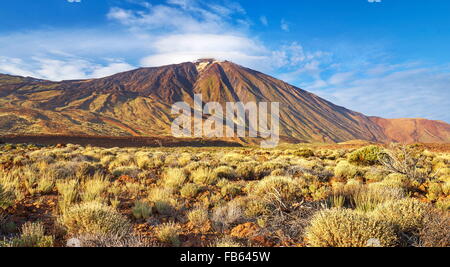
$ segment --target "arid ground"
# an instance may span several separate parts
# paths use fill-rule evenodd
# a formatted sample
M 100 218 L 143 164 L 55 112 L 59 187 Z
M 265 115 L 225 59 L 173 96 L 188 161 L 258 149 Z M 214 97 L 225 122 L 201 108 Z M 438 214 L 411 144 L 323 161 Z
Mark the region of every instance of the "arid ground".
M 267 151 L 256 147 L 134 147 L 100 147 L 65 144 L 40 146 L 8 143 L 0 145 L 0 246 L 95 246 L 174 246 L 193 247 L 216 246 L 222 247 L 251 246 L 316 246 L 323 247 L 356 246 L 450 246 L 450 147 L 446 145 L 372 145 L 362 142 L 351 142 L 337 145 L 287 145 Z

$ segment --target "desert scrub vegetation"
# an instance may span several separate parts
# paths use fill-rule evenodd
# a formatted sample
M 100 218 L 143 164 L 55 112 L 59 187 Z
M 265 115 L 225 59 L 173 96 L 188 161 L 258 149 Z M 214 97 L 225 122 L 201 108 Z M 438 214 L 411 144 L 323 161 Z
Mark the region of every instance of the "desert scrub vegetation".
M 137 219 L 149 219 L 152 213 L 152 208 L 147 202 L 143 201 L 136 201 L 132 210 L 133 216 Z
M 156 228 L 156 234 L 159 240 L 160 241 L 165 244 L 169 244 L 173 246 L 178 246 L 180 245 L 179 234 L 180 230 L 180 226 L 172 222 L 173 223 L 169 223 L 163 224 L 161 225 Z
M 379 154 L 384 150 L 378 146 L 372 145 L 373 146 L 369 146 L 361 148 L 353 152 L 348 155 L 348 160 L 350 163 L 354 163 L 362 165 L 374 165 L 378 163 Z
M 130 230 L 130 223 L 125 217 L 112 208 L 103 204 L 96 202 L 87 202 L 73 206 L 63 213 L 60 219 L 62 224 L 67 230 L 69 234 L 105 234 L 126 235 Z
M 26 222 L 28 223 L 23 224 L 21 228 L 20 235 L 11 239 L 0 242 L 0 247 L 4 246 L 5 247 L 52 247 L 54 243 L 54 239 L 53 236 L 45 235 L 45 230 L 43 224 L 38 222 L 34 223 L 30 222 Z
M 361 146 L 301 144 L 271 149 L 262 149 L 254 147 L 232 148 L 193 148 L 189 147 L 167 148 L 105 148 L 75 145 L 42 146 L 24 145 L 0 145 L 0 240 L 2 246 L 134 246 L 371 246 L 378 244 L 384 246 L 449 246 L 448 226 L 450 203 L 450 153 L 430 150 L 420 146 L 379 145 Z
M 370 241 L 375 239 L 379 242 L 378 246 L 387 247 L 396 246 L 398 238 L 395 232 L 394 227 L 390 224 L 354 210 L 346 209 L 331 209 L 318 212 L 311 220 L 311 224 L 306 230 L 306 235 L 309 245 L 316 247 L 363 247 L 372 246 Z

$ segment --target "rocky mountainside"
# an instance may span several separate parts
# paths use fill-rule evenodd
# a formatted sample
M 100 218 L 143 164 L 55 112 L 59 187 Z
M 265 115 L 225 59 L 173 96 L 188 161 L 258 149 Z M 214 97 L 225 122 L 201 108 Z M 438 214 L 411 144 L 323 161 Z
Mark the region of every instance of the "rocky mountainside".
M 171 136 L 171 124 L 175 116 L 170 114 L 172 103 L 183 101 L 192 104 L 194 94 L 202 94 L 204 102 L 280 102 L 281 136 L 285 141 L 296 142 L 343 142 L 357 139 L 378 142 L 450 142 L 450 125 L 444 122 L 419 119 L 406 119 L 392 120 L 366 116 L 331 103 L 313 94 L 262 73 L 240 66 L 231 62 L 219 62 L 212 60 L 202 60 L 191 64 L 191 62 L 154 68 L 142 68 L 98 79 L 78 80 L 55 82 L 8 75 L 0 75 L 0 134 L 47 134 L 121 136 Z

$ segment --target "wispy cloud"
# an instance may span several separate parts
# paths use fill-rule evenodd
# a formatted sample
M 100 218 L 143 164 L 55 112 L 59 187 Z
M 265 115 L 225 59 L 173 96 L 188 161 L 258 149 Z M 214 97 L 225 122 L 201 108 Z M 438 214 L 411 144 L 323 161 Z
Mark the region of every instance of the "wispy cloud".
M 338 73 L 325 80 L 320 79 L 312 82 L 306 88 L 327 99 L 339 105 L 370 115 L 391 118 L 405 118 L 409 117 L 434 119 L 450 122 L 448 110 L 450 103 L 450 91 L 448 87 L 450 83 L 450 66 L 433 66 L 425 64 L 410 63 L 406 64 L 369 66 L 361 68 L 353 72 Z
M 34 57 L 30 58 L 25 61 L 19 58 L 4 57 L 0 57 L 0 73 L 8 73 L 18 75 L 45 79 L 58 81 L 61 80 L 96 78 L 108 76 L 120 72 L 133 69 L 135 67 L 125 62 L 118 60 L 110 60 L 102 64 L 96 63 L 89 60 L 76 57 L 59 56 L 58 59 L 52 58 L 48 57 Z
M 269 24 L 268 18 L 265 16 L 261 16 L 260 19 L 261 24 L 265 25 L 263 26 L 268 26 Z
M 280 26 L 283 31 L 288 32 L 290 31 L 290 26 L 288 22 L 284 19 L 282 19 L 281 22 Z

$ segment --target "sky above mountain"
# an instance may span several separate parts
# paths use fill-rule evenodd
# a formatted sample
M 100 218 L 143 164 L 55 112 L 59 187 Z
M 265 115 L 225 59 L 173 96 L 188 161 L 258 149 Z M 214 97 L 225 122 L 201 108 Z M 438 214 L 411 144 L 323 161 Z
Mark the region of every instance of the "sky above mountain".
M 2 0 L 0 31 L 0 73 L 4 73 L 55 80 L 91 78 L 100 77 L 135 68 L 185 62 L 206 57 L 228 60 L 269 74 L 312 92 L 332 102 L 366 114 L 388 118 L 421 117 L 450 122 L 450 53 L 448 47 L 450 39 L 450 0 L 382 0 L 378 2 L 367 0 L 345 0 L 337 1 L 323 0 L 269 1 L 254 0 L 230 1 L 169 0 L 163 1 L 145 0 Z

